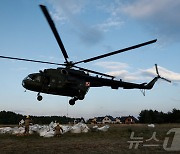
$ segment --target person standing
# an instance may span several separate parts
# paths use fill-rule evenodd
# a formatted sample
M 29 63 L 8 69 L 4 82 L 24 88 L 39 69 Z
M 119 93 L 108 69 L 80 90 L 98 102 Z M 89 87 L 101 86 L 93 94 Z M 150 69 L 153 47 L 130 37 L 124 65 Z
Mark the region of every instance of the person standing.
M 32 124 L 32 120 L 31 120 L 29 115 L 27 115 L 27 116 L 24 123 L 25 123 L 25 130 L 24 134 L 27 135 L 29 135 L 29 126 L 31 122 Z
M 62 128 L 59 124 L 58 122 L 57 125 L 55 128 L 55 136 L 60 137 L 61 133 L 61 130 L 63 134 L 63 129 Z

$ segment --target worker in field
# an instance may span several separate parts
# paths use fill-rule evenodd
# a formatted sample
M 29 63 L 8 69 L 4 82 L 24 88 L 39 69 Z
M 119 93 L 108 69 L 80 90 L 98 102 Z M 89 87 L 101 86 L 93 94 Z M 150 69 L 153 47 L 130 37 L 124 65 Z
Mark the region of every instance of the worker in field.
M 25 126 L 25 130 L 24 134 L 27 135 L 29 135 L 29 125 L 32 124 L 32 120 L 31 120 L 29 115 L 28 114 L 24 122 Z
M 59 137 L 61 134 L 61 130 L 63 134 L 63 130 L 59 123 L 57 123 L 57 126 L 55 128 L 55 136 Z

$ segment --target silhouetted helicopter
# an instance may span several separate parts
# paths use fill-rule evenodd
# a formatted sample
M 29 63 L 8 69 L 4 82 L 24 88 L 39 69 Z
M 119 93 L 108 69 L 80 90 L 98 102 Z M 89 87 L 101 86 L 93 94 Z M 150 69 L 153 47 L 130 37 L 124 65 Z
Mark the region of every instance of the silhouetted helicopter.
M 157 76 L 153 80 L 148 83 L 137 84 L 135 83 L 125 82 L 121 80 L 114 80 L 115 77 L 110 75 L 83 68 L 75 65 L 82 63 L 86 63 L 106 57 L 130 50 L 144 46 L 153 43 L 157 42 L 157 39 L 146 42 L 129 47 L 98 56 L 80 61 L 76 62 L 68 61 L 68 55 L 66 51 L 59 35 L 57 31 L 54 23 L 46 7 L 47 6 L 39 5 L 52 31 L 61 50 L 65 60 L 64 64 L 55 63 L 51 62 L 36 60 L 20 58 L 10 57 L 4 56 L 0 56 L 0 58 L 3 58 L 24 61 L 57 65 L 65 67 L 59 67 L 56 69 L 44 69 L 42 72 L 40 69 L 39 73 L 33 73 L 28 75 L 22 82 L 23 88 L 33 91 L 38 92 L 37 96 L 37 100 L 40 101 L 42 100 L 42 96 L 39 94 L 42 93 L 57 95 L 68 96 L 72 97 L 69 102 L 70 105 L 74 105 L 76 100 L 83 100 L 90 87 L 98 87 L 107 86 L 117 90 L 120 86 L 124 89 L 142 89 L 140 90 L 152 89 L 156 81 L 160 78 L 170 82 L 172 82 L 160 76 L 158 70 L 156 63 L 155 65 Z M 88 75 L 89 73 L 97 74 L 95 76 Z M 99 74 L 102 77 L 98 77 Z

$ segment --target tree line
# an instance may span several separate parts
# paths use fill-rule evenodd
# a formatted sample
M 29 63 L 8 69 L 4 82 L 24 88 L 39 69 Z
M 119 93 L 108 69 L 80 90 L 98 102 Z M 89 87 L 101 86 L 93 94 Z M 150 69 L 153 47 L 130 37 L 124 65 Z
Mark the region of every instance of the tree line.
M 64 116 L 31 116 L 30 114 L 30 117 L 33 121 L 33 123 L 38 124 L 50 124 L 53 120 L 55 123 L 55 121 L 59 122 L 63 124 L 66 124 L 70 122 L 74 122 L 75 118 L 72 118 Z M 19 114 L 9 111 L 1 111 L 0 114 L 0 124 L 19 124 L 19 123 L 23 118 L 25 121 L 26 116 Z
M 138 120 L 139 118 L 139 123 L 156 123 L 160 124 L 165 123 L 180 123 L 180 110 L 178 110 L 174 108 L 172 111 L 166 113 L 157 111 L 157 110 L 143 110 L 139 113 Z M 38 124 L 48 124 L 54 121 L 60 122 L 62 124 L 68 124 L 69 122 L 72 123 L 76 120 L 77 122 L 82 120 L 84 118 L 72 118 L 64 116 L 30 116 L 33 121 L 33 123 Z M 21 120 L 26 118 L 26 116 L 9 111 L 0 111 L 0 124 L 18 124 L 20 121 Z
M 139 123 L 159 123 L 157 124 L 166 123 L 180 123 L 180 110 L 178 110 L 174 108 L 171 112 L 169 112 L 165 113 L 161 111 L 161 112 L 156 111 L 158 110 L 154 110 L 154 111 L 150 109 L 151 110 L 142 110 L 139 115 L 138 120 L 139 118 Z

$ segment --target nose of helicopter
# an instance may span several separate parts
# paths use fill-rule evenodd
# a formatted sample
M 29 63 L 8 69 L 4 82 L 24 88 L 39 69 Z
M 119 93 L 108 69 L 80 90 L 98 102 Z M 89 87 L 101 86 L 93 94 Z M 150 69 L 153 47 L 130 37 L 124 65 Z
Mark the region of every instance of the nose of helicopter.
M 32 90 L 32 88 L 36 88 L 36 82 L 37 84 L 36 79 L 37 78 L 38 80 L 39 74 L 40 73 L 33 73 L 35 74 L 30 74 L 26 77 L 24 78 L 22 82 L 22 86 L 26 89 Z
M 26 79 L 27 78 L 23 79 L 22 84 L 23 87 L 26 88 Z
M 29 79 L 29 74 L 28 76 L 24 78 L 22 82 L 22 85 L 26 90 L 28 85 L 27 84 L 29 83 L 27 83 Z

